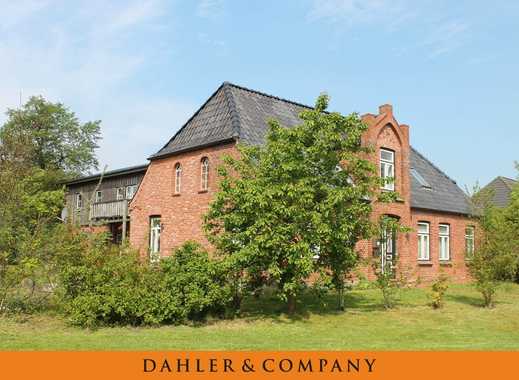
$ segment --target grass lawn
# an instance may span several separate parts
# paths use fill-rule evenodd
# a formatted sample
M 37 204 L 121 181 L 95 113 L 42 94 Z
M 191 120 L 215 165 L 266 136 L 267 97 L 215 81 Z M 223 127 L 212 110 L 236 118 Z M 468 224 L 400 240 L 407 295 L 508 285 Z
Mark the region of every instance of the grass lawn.
M 298 305 L 300 312 L 292 317 L 288 317 L 281 311 L 284 306 L 271 297 L 247 300 L 242 317 L 232 320 L 216 320 L 197 326 L 169 326 L 153 328 L 135 328 L 131 327 L 103 328 L 94 331 L 71 327 L 58 317 L 46 315 L 0 319 L 0 350 L 218 350 L 489 350 L 519 350 L 519 286 L 515 284 L 504 284 L 498 292 L 496 308 L 490 309 L 482 308 L 479 294 L 469 286 L 451 286 L 448 292 L 445 309 L 435 310 L 428 306 L 428 291 L 423 289 L 407 289 L 402 291 L 400 305 L 396 309 L 387 311 L 382 308 L 379 290 L 352 290 L 347 297 L 347 312 L 335 312 L 333 306 L 333 296 L 328 299 L 330 305 L 325 307 L 308 294 L 302 301 L 306 306 Z

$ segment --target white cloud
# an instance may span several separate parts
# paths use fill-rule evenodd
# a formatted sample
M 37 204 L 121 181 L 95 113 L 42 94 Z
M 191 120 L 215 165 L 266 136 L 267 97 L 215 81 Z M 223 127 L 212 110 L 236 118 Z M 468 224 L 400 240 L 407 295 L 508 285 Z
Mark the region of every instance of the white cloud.
M 162 3 L 158 0 L 118 4 L 92 0 L 84 3 L 55 2 L 37 3 L 28 1 L 8 4 L 17 21 L 1 25 L 0 30 L 7 38 L 0 38 L 0 123 L 5 120 L 4 112 L 9 107 L 18 107 L 20 90 L 25 102 L 30 95 L 42 95 L 53 101 L 61 101 L 74 110 L 82 121 L 101 119 L 103 139 L 99 153 L 101 165 L 108 164 L 111 168 L 145 162 L 147 157 L 161 147 L 188 117 L 195 107 L 169 94 L 151 95 L 142 86 L 132 87 L 136 79 L 153 68 L 153 62 L 163 51 L 164 37 L 156 27 L 162 22 Z
M 196 15 L 203 18 L 216 19 L 222 16 L 224 12 L 224 0 L 200 0 L 197 6 L 196 11 Z
M 435 25 L 432 27 L 430 32 L 422 43 L 422 45 L 427 51 L 429 57 L 433 58 L 452 51 L 462 46 L 468 30 L 469 28 L 468 24 L 459 20 L 450 20 Z
M 384 33 L 389 32 L 401 32 L 407 34 L 402 38 L 397 38 L 393 43 L 392 49 L 397 57 L 409 54 L 414 54 L 418 51 L 428 58 L 432 59 L 453 51 L 463 46 L 470 26 L 466 21 L 449 17 L 442 5 L 432 1 L 427 1 L 420 3 L 408 0 L 313 0 L 308 15 L 309 21 L 326 21 L 336 26 L 338 30 L 345 27 L 349 30 L 361 26 L 368 26 Z M 382 36 L 391 42 L 388 34 Z

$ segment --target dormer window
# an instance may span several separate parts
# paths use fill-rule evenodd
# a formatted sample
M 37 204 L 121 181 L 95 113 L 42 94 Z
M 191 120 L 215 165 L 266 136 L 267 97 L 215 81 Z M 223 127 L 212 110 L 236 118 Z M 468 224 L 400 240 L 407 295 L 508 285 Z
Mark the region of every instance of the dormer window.
M 394 167 L 395 159 L 395 155 L 394 151 L 386 149 L 380 149 L 380 175 L 384 182 L 382 186 L 382 189 L 390 191 L 394 191 L 395 187 L 395 172 Z

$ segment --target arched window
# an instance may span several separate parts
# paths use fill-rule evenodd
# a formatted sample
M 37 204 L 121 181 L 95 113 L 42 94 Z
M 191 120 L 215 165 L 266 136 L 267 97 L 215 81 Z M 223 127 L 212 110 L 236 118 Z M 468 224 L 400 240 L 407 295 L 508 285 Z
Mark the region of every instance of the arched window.
M 177 163 L 175 166 L 175 185 L 174 190 L 175 194 L 179 194 L 181 190 L 181 181 L 182 171 L 182 167 L 180 163 Z
M 209 172 L 209 161 L 207 157 L 203 157 L 201 161 L 201 190 L 205 191 L 208 190 Z

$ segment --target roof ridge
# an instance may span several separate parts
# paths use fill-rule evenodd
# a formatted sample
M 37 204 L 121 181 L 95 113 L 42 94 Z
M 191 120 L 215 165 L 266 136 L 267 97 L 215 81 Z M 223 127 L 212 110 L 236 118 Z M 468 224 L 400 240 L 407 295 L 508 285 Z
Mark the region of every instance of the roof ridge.
M 157 152 L 148 157 L 148 161 L 149 160 L 153 158 L 160 152 L 167 147 L 186 126 L 194 119 L 209 102 L 209 101 L 215 97 L 215 95 L 229 82 L 223 82 L 213 93 L 193 114 L 177 131 Z
M 223 83 L 224 94 L 228 104 L 230 110 L 231 116 L 231 125 L 233 132 L 233 137 L 240 138 L 241 127 L 241 123 L 239 115 L 234 97 L 230 88 L 231 85 L 228 81 Z
M 274 99 L 281 101 L 301 107 L 309 109 L 313 109 L 316 108 L 302 103 L 283 98 L 256 90 L 246 87 L 242 86 L 226 81 L 223 85 L 228 85 L 236 88 L 242 90 L 250 92 L 256 94 Z
M 512 183 L 516 184 L 519 182 L 515 180 L 514 179 L 503 176 L 498 176 L 497 179 L 499 179 L 504 183 L 507 188 L 512 189 L 513 186 L 510 186 L 510 183 L 506 181 L 514 182 Z
M 456 181 L 451 178 L 442 170 L 433 163 L 421 153 L 418 151 L 412 146 L 410 146 L 410 149 L 414 151 L 417 154 L 423 159 L 426 161 L 433 167 L 437 170 L 444 176 L 459 188 Z

